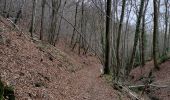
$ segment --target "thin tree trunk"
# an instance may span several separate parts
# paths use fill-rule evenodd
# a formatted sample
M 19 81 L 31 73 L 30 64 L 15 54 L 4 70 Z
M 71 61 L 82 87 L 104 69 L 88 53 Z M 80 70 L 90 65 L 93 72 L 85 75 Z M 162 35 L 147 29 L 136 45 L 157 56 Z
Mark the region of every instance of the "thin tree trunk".
M 141 58 L 142 66 L 146 65 L 145 64 L 145 46 L 146 42 L 145 44 L 146 37 L 145 34 L 146 36 L 145 31 L 145 18 L 148 4 L 149 0 L 147 0 L 146 5 L 145 3 L 145 8 L 143 13 L 142 26 L 141 39 Z
M 73 45 L 74 38 L 75 36 L 75 32 L 76 32 L 75 28 L 77 25 L 77 15 L 79 2 L 80 1 L 76 2 L 76 7 L 75 16 L 75 20 L 73 32 L 71 39 L 71 45 Z
M 134 64 L 134 63 L 136 52 L 136 50 L 138 43 L 140 30 L 141 20 L 143 12 L 144 4 L 144 0 L 141 0 L 139 12 L 137 20 L 136 28 L 134 42 L 132 54 L 130 59 L 130 63 L 127 69 L 127 73 L 128 75 L 133 68 Z
M 57 14 L 59 10 L 61 4 L 61 0 L 52 0 L 52 6 L 53 10 L 52 8 L 52 14 L 51 23 L 50 32 L 48 37 L 48 41 L 50 44 L 55 46 L 55 41 L 56 29 L 58 18 Z
M 158 27 L 158 4 L 157 0 L 153 0 L 154 12 L 154 24 L 153 37 L 153 54 L 154 64 L 155 68 L 159 70 L 159 67 L 157 61 L 157 41 Z
M 8 19 L 11 15 L 9 14 L 11 14 L 12 4 L 12 0 L 10 2 L 9 8 L 7 13 L 7 17 Z
M 33 8 L 32 15 L 31 26 L 29 32 L 31 33 L 31 37 L 33 37 L 33 35 L 35 28 L 34 30 L 35 26 L 35 20 L 36 12 L 36 8 L 37 0 L 33 0 Z
M 55 41 L 55 44 L 59 39 L 59 35 L 60 33 L 62 20 L 64 18 L 61 17 L 59 22 L 59 26 L 57 34 Z M 64 5 L 62 10 L 62 14 L 61 15 L 63 16 L 64 9 L 67 2 L 66 0 L 64 3 Z
M 4 1 L 3 12 L 3 16 L 6 17 L 7 13 L 6 8 L 7 10 L 7 0 Z
M 117 59 L 117 66 L 116 70 L 117 68 L 116 75 L 117 73 L 116 77 L 118 77 L 120 69 L 121 65 L 120 67 L 121 63 L 120 65 L 121 61 L 119 57 L 120 55 L 119 54 L 120 46 L 120 42 L 122 30 L 123 22 L 124 18 L 124 14 L 126 5 L 126 0 L 123 0 L 122 3 L 122 9 L 121 16 L 119 24 L 118 34 L 117 41 L 116 51 L 117 51 L 116 55 Z
M 43 40 L 43 36 L 44 28 L 44 23 L 45 11 L 45 6 L 46 0 L 42 0 L 42 12 L 41 21 L 41 25 L 40 36 L 40 40 Z
M 81 12 L 81 33 L 83 33 L 82 35 L 84 36 L 83 29 L 84 27 L 84 0 L 82 0 L 82 2 L 81 9 L 82 7 Z M 85 47 L 84 46 L 83 37 L 81 35 L 79 38 L 79 56 L 81 52 L 80 53 L 81 48 Z
M 168 37 L 167 39 L 168 34 L 167 36 L 168 30 L 168 17 L 169 19 L 168 14 L 168 0 L 163 1 L 165 2 L 165 30 L 164 41 L 163 54 L 164 55 L 168 54 L 167 53 L 167 41 Z

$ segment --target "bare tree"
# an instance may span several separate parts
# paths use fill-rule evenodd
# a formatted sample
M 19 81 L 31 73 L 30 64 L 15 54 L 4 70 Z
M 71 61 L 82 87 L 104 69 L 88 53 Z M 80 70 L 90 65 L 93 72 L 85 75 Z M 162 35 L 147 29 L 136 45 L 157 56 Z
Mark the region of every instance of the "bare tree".
M 119 54 L 120 46 L 120 42 L 122 30 L 123 22 L 124 18 L 124 14 L 126 5 L 126 0 L 122 0 L 122 9 L 120 19 L 118 32 L 117 43 L 116 49 L 117 53 L 116 52 L 117 62 L 117 69 L 116 67 L 117 71 L 116 70 L 117 77 L 119 74 L 121 65 L 120 64 L 121 62 L 119 57 L 120 55 Z
M 51 17 L 51 23 L 50 32 L 48 38 L 48 42 L 53 45 L 55 45 L 55 41 L 56 29 L 58 18 L 57 14 L 59 10 L 61 4 L 61 0 L 52 0 L 52 9 L 53 7 L 52 12 L 52 17 L 51 15 L 52 19 Z
M 106 37 L 105 41 L 106 39 L 105 50 L 105 59 L 104 70 L 104 74 L 109 74 L 110 72 L 110 68 L 109 70 L 110 65 L 109 67 L 110 61 L 110 55 L 109 57 L 110 53 L 110 23 L 111 9 L 111 2 L 112 4 L 111 0 L 107 0 L 107 4 L 106 17 Z
M 62 20 L 64 18 L 61 17 L 59 22 L 59 26 L 57 34 L 55 41 L 56 43 L 59 39 L 59 35 L 60 33 Z M 61 16 L 63 16 L 64 11 L 67 1 L 67 0 L 64 2 L 64 3 L 61 13 L 62 13 Z
M 168 33 L 167 35 L 168 31 L 168 17 L 169 19 L 168 14 L 168 0 L 164 0 L 165 6 L 165 28 L 164 41 L 163 53 L 164 57 L 167 53 L 167 43 L 168 37 L 167 39 Z
M 36 11 L 37 0 L 33 0 L 32 16 L 31 25 L 31 26 L 29 30 L 30 34 L 31 32 L 31 37 L 33 37 L 33 35 L 35 28 L 34 30 L 35 26 L 35 23 Z
M 145 44 L 146 38 L 146 34 L 145 33 L 146 31 L 145 26 L 146 28 L 145 23 L 146 25 L 145 21 L 147 8 L 149 1 L 150 0 L 148 0 L 145 2 L 145 6 L 143 14 L 142 22 L 142 26 L 141 39 L 141 44 L 140 42 L 141 46 L 141 49 L 140 47 L 141 51 L 141 63 L 143 67 L 145 64 L 145 50 L 146 42 Z
M 74 23 L 74 27 L 75 27 L 77 26 L 77 15 L 78 11 L 79 1 L 76 2 L 76 7 L 74 19 L 75 20 Z M 73 43 L 74 39 L 76 30 L 75 29 L 75 28 L 73 29 L 73 33 L 71 39 L 71 46 Z
M 154 14 L 154 23 L 153 36 L 153 56 L 154 64 L 155 68 L 159 70 L 159 68 L 157 60 L 157 41 L 158 27 L 158 1 L 157 0 L 153 0 Z
M 133 68 L 134 64 L 134 63 L 136 52 L 137 45 L 138 43 L 140 30 L 141 20 L 143 12 L 144 4 L 145 0 L 141 0 L 139 12 L 137 17 L 136 28 L 134 42 L 132 53 L 130 60 L 130 61 L 129 65 L 127 69 L 127 73 L 128 75 Z
M 44 28 L 44 21 L 45 17 L 44 19 L 45 15 L 45 6 L 46 0 L 42 0 L 42 11 L 41 24 L 40 36 L 40 40 L 43 40 L 43 36 Z

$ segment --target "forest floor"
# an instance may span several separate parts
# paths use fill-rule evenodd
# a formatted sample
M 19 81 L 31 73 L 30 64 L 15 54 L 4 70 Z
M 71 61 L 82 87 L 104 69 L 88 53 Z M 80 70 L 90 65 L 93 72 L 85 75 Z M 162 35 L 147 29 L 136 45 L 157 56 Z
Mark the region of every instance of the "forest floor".
M 147 62 L 145 66 L 143 67 L 138 67 L 131 72 L 131 76 L 133 76 L 133 79 L 131 80 L 132 84 L 139 85 L 144 84 L 145 79 L 144 78 L 144 77 L 148 77 L 148 76 L 150 72 L 151 71 L 152 71 L 152 75 L 150 76 L 153 78 L 147 78 L 150 79 L 154 82 L 150 83 L 156 85 L 156 87 L 151 87 L 147 90 L 149 90 L 148 93 L 147 93 L 150 98 L 152 98 L 152 100 L 170 100 L 170 60 L 167 60 L 167 61 L 163 63 L 159 66 L 160 68 L 159 72 L 158 70 L 154 70 L 153 61 Z
M 112 86 L 108 84 L 104 77 L 100 77 L 100 70 L 101 66 L 96 58 L 92 55 L 86 56 L 82 56 L 84 55 L 79 56 L 73 52 L 69 54 L 69 51 L 64 52 L 57 48 L 63 47 L 58 45 L 60 47 L 56 48 L 40 41 L 36 39 L 31 40 L 29 36 L 24 33 L 20 34 L 21 32 L 17 31 L 9 22 L 1 18 L 0 27 L 0 77 L 4 84 L 8 85 L 13 87 L 15 92 L 15 96 L 17 100 L 119 100 L 121 97 L 124 100 L 126 100 L 124 96 L 121 95 L 118 91 L 114 90 Z
M 42 43 L 42 42 L 35 38 L 32 41 L 29 36 L 25 33 L 19 34 L 22 33 L 18 31 L 7 21 L 1 18 L 0 25 L 0 79 L 6 84 L 10 86 L 14 87 L 15 95 L 17 100 L 130 100 L 127 96 L 123 95 L 112 87 L 104 77 L 100 77 L 100 69 L 102 65 L 100 63 L 93 54 L 89 54 L 86 56 L 82 55 L 78 55 L 76 51 L 70 51 L 68 44 L 64 44 L 66 40 L 61 41 L 54 47 L 46 43 Z M 168 86 L 170 86 L 170 61 L 166 61 L 166 62 L 160 65 L 161 71 L 153 71 L 154 83 L 160 86 L 167 86 L 166 88 L 153 88 L 149 95 L 158 99 L 152 99 L 155 100 L 169 100 L 170 96 L 170 89 Z M 131 72 L 132 80 L 130 80 L 131 84 L 138 85 L 142 84 L 141 77 L 148 75 L 153 68 L 153 62 L 151 61 L 146 64 L 144 68 L 138 67 Z

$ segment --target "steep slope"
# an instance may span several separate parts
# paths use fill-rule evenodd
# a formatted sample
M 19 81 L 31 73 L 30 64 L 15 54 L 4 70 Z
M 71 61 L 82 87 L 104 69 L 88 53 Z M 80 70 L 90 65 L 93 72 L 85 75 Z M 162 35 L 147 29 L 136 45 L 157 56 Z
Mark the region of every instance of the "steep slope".
M 97 61 L 94 57 L 84 57 L 84 58 L 76 56 L 72 57 L 56 48 L 46 43 L 42 43 L 42 42 L 36 39 L 31 40 L 27 34 L 23 33 L 20 36 L 20 32 L 16 31 L 13 27 L 9 22 L 2 18 L 1 17 L 0 28 L 0 76 L 3 82 L 10 86 L 14 87 L 16 99 L 19 100 L 119 100 L 120 96 L 111 86 L 107 84 L 105 80 L 99 77 L 100 73 L 99 69 L 101 65 Z
M 153 61 L 151 61 L 147 63 L 146 64 L 142 69 L 142 67 L 138 67 L 131 72 L 132 77 L 133 75 L 132 83 L 135 84 L 140 85 L 144 83 L 144 79 L 146 79 L 143 77 L 148 77 L 148 76 L 151 70 L 152 72 L 152 82 L 153 80 L 152 84 L 156 85 L 155 87 L 151 87 L 149 88 L 149 92 L 147 94 L 152 98 L 156 98 L 152 100 L 169 100 L 170 98 L 170 60 L 168 60 L 166 61 L 160 65 L 160 70 L 158 71 L 154 70 L 153 71 L 154 67 Z

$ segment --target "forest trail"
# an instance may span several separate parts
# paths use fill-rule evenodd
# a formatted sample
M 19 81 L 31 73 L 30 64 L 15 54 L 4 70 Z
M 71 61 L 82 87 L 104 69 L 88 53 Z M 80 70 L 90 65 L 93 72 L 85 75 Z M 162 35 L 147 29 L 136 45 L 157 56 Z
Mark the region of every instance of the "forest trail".
M 98 65 L 90 64 L 90 66 L 85 66 L 79 71 L 75 72 L 75 74 L 71 76 L 72 80 L 71 78 L 72 82 L 66 86 L 69 88 L 70 88 L 68 93 L 70 93 L 71 97 L 68 98 L 68 100 L 105 100 L 113 100 L 113 99 L 117 100 L 117 98 L 116 94 L 117 94 L 110 85 L 107 84 L 106 81 L 105 81 L 99 77 L 100 74 L 99 67 L 96 66 Z
M 28 35 L 24 34 L 20 36 L 20 32 L 16 31 L 11 24 L 7 21 L 1 19 L 0 26 L 1 31 L 0 34 L 1 38 L 0 51 L 0 76 L 3 82 L 8 85 L 14 87 L 15 95 L 17 100 L 119 100 L 119 95 L 118 91 L 114 90 L 111 85 L 108 84 L 105 78 L 100 77 L 100 65 L 98 60 L 92 55 L 87 57 L 85 56 L 79 56 L 72 51 L 72 54 L 68 54 L 62 50 L 56 48 L 47 44 L 43 46 L 39 40 L 33 40 L 29 39 Z
M 77 97 L 72 100 L 118 100 L 118 97 L 116 91 L 114 91 L 112 87 L 110 85 L 109 86 L 105 80 L 100 77 L 100 73 L 99 66 L 101 66 L 101 65 L 93 63 L 92 61 L 88 66 L 86 66 L 82 69 L 80 71 L 76 72 L 76 75 L 74 79 L 75 79 L 74 82 L 76 84 L 72 85 L 74 86 L 74 89 L 78 89 L 78 93 L 75 94 L 78 95 L 74 97 Z

